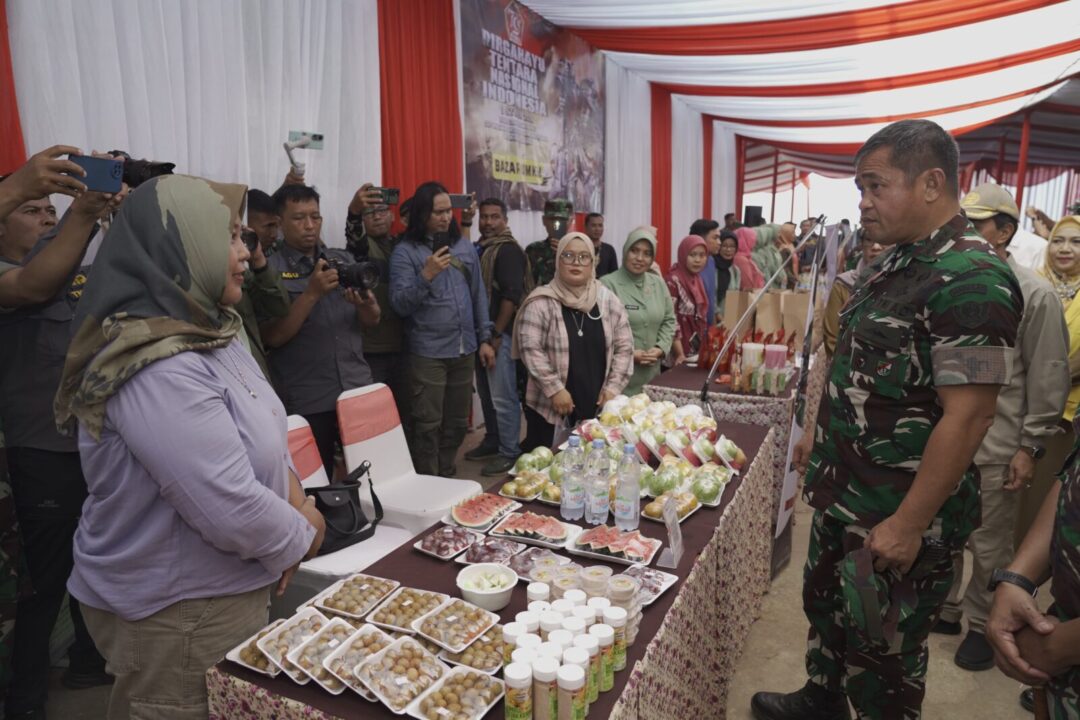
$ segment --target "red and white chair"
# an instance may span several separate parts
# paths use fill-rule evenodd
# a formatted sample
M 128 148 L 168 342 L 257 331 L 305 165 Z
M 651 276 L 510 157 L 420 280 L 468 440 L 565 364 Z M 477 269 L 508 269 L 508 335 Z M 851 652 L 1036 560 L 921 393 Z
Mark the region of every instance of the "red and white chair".
M 361 571 L 412 538 L 414 532 L 387 524 L 385 520 L 379 524 L 371 538 L 333 553 L 302 562 L 282 597 L 272 596 L 271 615 L 273 619 L 291 616 L 298 606 L 340 579 Z M 288 416 L 288 443 L 291 456 L 304 488 L 324 486 L 329 483 L 313 434 L 307 421 L 302 416 Z M 360 497 L 366 499 L 365 511 L 370 519 L 375 516 L 370 506 L 367 482 L 360 491 Z
M 416 474 L 391 390 L 384 384 L 378 383 L 344 392 L 338 398 L 337 411 L 346 467 L 350 471 L 366 460 L 370 461 L 375 487 L 385 513 L 384 522 L 418 533 L 436 523 L 453 505 L 482 491 L 480 484 L 474 481 Z M 362 496 L 365 512 L 371 512 L 370 498 Z

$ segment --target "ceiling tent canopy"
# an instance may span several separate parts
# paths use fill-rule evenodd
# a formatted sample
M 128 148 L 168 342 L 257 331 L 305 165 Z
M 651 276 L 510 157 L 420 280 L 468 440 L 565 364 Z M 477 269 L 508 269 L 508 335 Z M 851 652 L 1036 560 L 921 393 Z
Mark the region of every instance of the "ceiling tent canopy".
M 927 116 L 959 137 L 966 161 L 998 157 L 1004 136 L 1005 164 L 1017 162 L 1023 117 L 1032 106 L 1047 101 L 1034 114 L 1031 133 L 1031 163 L 1077 165 L 1080 89 L 1068 80 L 1080 75 L 1080 0 L 925 0 L 906 2 L 874 2 L 870 0 L 761 0 L 751 3 L 722 0 L 622 0 L 523 0 L 526 5 L 556 24 L 570 27 L 624 68 L 671 92 L 674 98 L 745 139 L 745 191 L 771 186 L 776 162 L 779 187 L 789 187 L 800 171 L 838 175 L 864 140 L 887 123 L 906 118 Z

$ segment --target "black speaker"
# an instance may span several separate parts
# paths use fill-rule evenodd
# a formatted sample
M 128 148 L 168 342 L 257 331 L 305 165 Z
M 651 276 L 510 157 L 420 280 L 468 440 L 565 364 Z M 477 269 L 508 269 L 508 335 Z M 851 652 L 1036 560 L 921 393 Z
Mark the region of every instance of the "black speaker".
M 764 220 L 762 212 L 762 206 L 746 206 L 744 209 L 744 217 L 743 224 L 748 227 L 756 227 L 764 223 Z

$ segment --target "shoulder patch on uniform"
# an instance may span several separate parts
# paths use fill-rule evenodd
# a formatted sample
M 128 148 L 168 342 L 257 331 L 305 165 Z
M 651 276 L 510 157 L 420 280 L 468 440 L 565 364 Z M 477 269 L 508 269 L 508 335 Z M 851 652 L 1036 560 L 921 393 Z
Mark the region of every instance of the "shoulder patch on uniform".
M 958 324 L 965 328 L 972 329 L 983 326 L 989 318 L 989 314 L 990 304 L 986 302 L 976 302 L 975 301 L 962 303 L 956 306 L 954 310 Z
M 300 279 L 300 273 L 293 271 L 282 271 L 279 276 L 283 279 Z

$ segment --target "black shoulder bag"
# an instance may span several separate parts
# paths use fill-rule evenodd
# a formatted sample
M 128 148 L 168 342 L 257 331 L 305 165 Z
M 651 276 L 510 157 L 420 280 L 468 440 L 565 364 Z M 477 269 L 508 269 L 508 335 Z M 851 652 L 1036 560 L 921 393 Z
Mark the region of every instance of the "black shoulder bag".
M 315 498 L 316 506 L 325 519 L 326 531 L 318 556 L 329 554 L 363 541 L 371 537 L 384 515 L 382 505 L 375 492 L 370 472 L 371 462 L 365 461 L 348 475 L 344 481 L 325 486 L 305 489 L 305 494 Z M 369 522 L 363 510 L 359 497 L 359 492 L 363 485 L 362 479 L 364 475 L 368 476 L 369 487 L 376 518 Z

